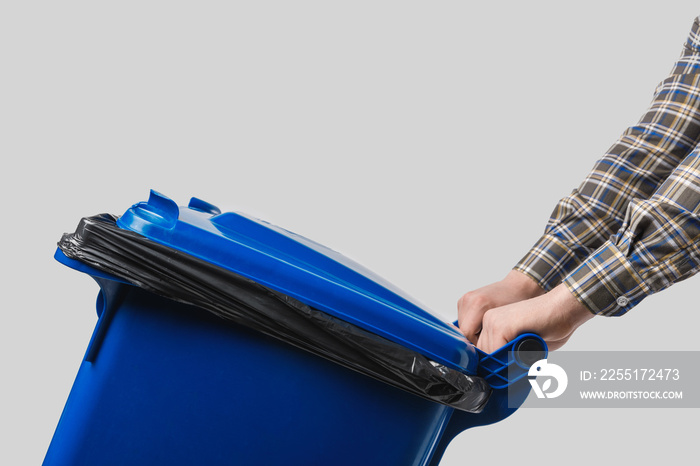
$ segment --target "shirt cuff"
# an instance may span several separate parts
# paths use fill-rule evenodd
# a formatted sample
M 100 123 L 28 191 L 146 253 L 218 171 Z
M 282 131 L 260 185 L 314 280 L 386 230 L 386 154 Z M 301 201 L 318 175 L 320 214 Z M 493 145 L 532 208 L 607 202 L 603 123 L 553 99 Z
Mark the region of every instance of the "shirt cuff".
M 579 258 L 573 250 L 556 236 L 545 234 L 540 238 L 525 256 L 516 265 L 514 269 L 530 277 L 542 288 L 546 291 L 549 291 L 559 284 L 571 271 L 581 263 L 583 259 Z
M 581 265 L 565 278 L 563 282 L 574 296 L 594 314 L 609 316 L 618 316 L 622 315 L 635 306 L 651 293 L 650 289 L 635 270 L 628 259 L 614 244 L 609 241 L 588 257 Z

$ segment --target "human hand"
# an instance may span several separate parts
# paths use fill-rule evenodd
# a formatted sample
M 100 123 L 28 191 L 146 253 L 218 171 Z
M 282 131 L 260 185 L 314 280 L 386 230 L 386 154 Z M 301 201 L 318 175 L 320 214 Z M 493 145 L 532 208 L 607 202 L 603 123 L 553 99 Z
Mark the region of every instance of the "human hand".
M 479 338 L 485 313 L 491 309 L 533 298 L 544 294 L 544 290 L 532 279 L 520 272 L 511 270 L 507 276 L 502 280 L 469 292 L 462 296 L 458 302 L 458 318 L 459 328 L 469 341 L 476 344 Z
M 558 286 L 548 293 L 531 299 L 491 309 L 484 314 L 482 321 L 482 327 L 476 346 L 486 353 L 491 353 L 523 333 L 535 333 L 544 339 L 550 350 L 556 350 L 562 346 L 579 326 L 594 316 L 591 312 L 572 295 L 564 284 Z

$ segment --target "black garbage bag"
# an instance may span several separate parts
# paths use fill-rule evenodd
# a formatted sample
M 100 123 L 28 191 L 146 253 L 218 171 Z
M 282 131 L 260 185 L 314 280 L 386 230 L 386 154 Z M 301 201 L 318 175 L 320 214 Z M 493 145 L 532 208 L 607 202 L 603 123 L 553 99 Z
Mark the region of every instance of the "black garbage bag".
M 221 318 L 254 329 L 391 385 L 428 399 L 460 410 L 477 413 L 483 409 L 491 392 L 489 384 L 480 377 L 466 374 L 437 363 L 413 350 L 311 307 L 297 300 L 209 262 L 153 241 L 134 232 L 119 228 L 116 223 L 118 218 L 108 213 L 82 219 L 74 233 L 64 235 L 57 245 L 65 255 L 129 283 L 170 299 L 196 306 Z

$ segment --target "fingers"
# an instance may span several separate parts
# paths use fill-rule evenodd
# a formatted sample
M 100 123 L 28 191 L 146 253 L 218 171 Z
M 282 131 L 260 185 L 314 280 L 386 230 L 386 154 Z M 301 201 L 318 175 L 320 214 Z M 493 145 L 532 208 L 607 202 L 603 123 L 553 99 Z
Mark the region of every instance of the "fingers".
M 477 292 L 470 292 L 461 297 L 458 303 L 458 320 L 459 328 L 468 340 L 475 344 L 482 329 L 482 320 L 485 313 L 489 308 L 490 304 L 487 298 Z
M 485 353 L 489 354 L 494 352 L 509 342 L 509 340 L 503 338 L 495 337 L 497 338 L 489 337 L 484 338 L 480 338 L 476 346 Z
M 543 295 L 544 291 L 534 280 L 519 272 L 511 270 L 504 279 L 465 294 L 458 302 L 458 318 L 459 328 L 469 341 L 476 343 L 481 336 L 483 326 L 482 321 L 486 313 L 491 309 Z
M 512 305 L 503 307 L 492 309 L 485 313 L 482 320 L 482 331 L 475 346 L 487 353 L 492 353 L 513 339 L 518 336 L 519 326 L 514 326 L 512 321 L 514 317 L 512 309 L 518 305 Z

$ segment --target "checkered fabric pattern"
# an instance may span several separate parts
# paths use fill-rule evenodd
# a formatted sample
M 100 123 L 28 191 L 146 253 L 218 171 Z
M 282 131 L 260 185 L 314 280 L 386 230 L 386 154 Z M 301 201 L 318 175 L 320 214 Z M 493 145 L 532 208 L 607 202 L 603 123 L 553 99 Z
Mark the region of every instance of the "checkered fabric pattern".
M 580 302 L 594 313 L 604 315 L 622 315 L 646 297 L 696 273 L 700 266 L 700 16 L 694 22 L 680 58 L 674 65 L 670 76 L 658 85 L 650 106 L 637 125 L 630 127 L 595 165 L 580 187 L 559 202 L 553 212 L 543 235 L 515 268 L 531 277 L 547 290 L 563 282 Z

